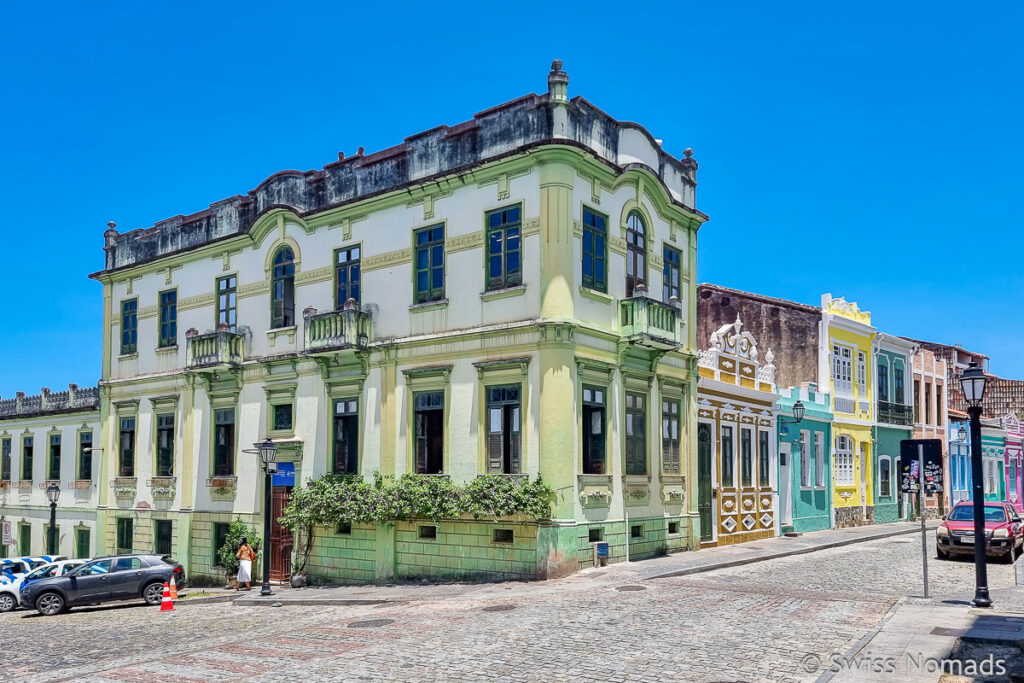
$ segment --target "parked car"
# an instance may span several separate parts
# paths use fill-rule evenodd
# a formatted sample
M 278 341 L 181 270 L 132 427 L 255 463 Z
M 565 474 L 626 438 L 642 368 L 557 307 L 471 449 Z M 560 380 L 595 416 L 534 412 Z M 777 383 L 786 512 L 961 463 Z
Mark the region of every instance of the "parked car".
M 183 566 L 168 555 L 152 554 L 127 554 L 123 555 L 97 557 L 65 575 L 45 578 L 22 585 L 20 592 L 20 603 L 23 608 L 35 608 L 41 615 L 52 616 L 65 611 L 73 606 L 99 604 L 109 602 L 141 598 L 151 605 L 161 604 L 164 583 L 174 577 L 177 587 L 182 588 L 186 584 Z
M 25 556 L 18 558 L 10 558 L 0 559 L 0 578 L 16 579 L 22 577 L 34 569 L 47 564 L 60 560 L 68 559 L 64 555 L 43 555 L 41 556 Z
M 986 502 L 984 506 L 985 515 L 986 555 L 1006 558 L 1012 563 L 1024 548 L 1024 524 L 1017 512 L 1003 502 Z M 936 530 L 937 552 L 939 559 L 945 559 L 954 554 L 974 555 L 974 506 L 972 501 L 961 501 L 955 505 Z
M 57 576 L 61 576 L 82 565 L 89 560 L 81 559 L 62 560 L 41 566 L 18 578 L 6 579 L 0 579 L 0 613 L 11 611 L 19 605 L 20 595 L 20 589 L 24 584 L 35 580 Z

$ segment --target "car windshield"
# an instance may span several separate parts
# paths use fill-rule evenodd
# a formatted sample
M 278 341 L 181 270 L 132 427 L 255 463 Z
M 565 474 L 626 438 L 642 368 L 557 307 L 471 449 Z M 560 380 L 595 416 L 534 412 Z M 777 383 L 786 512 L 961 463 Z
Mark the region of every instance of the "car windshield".
M 55 563 L 38 568 L 27 574 L 26 579 L 37 579 L 47 577 L 51 577 L 55 575 L 58 567 Z
M 955 507 L 947 518 L 952 521 L 968 521 L 973 520 L 974 516 L 973 506 L 967 505 Z M 1006 517 L 1005 510 L 999 507 L 985 506 L 985 522 L 1006 522 Z

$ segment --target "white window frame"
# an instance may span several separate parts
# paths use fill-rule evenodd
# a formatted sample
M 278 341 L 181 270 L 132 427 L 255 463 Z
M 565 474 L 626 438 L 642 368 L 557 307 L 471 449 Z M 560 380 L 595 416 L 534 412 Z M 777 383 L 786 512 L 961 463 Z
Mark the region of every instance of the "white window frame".
M 855 483 L 853 443 L 850 437 L 843 435 L 836 436 L 835 457 L 835 482 L 837 486 L 853 486 Z
M 810 445 L 809 430 L 801 430 L 797 444 L 798 448 L 800 472 L 800 485 L 801 489 L 807 489 L 811 488 L 813 479 L 812 466 L 812 460 L 808 452 Z
M 731 481 L 725 481 L 724 476 L 721 485 L 724 488 L 738 488 L 739 474 L 737 471 L 737 464 L 738 432 L 737 425 L 731 424 L 721 424 L 719 438 L 722 445 L 722 450 L 723 460 L 728 457 L 731 463 Z M 724 432 L 727 428 L 731 430 L 730 438 L 731 452 L 726 454 L 724 448 L 725 441 L 724 436 Z
M 891 456 L 885 455 L 881 455 L 878 460 L 879 465 L 878 474 L 878 496 L 887 498 L 892 497 L 893 481 L 893 475 L 892 460 Z M 881 475 L 883 462 L 887 462 L 889 467 L 889 486 L 888 491 L 882 491 L 882 479 Z
M 836 393 L 845 396 L 852 397 L 853 393 L 852 362 L 852 355 L 853 349 L 849 346 L 833 343 L 832 348 L 832 374 L 834 386 Z
M 867 399 L 866 387 L 867 385 L 866 378 L 867 371 L 866 358 L 866 354 L 862 351 L 858 351 L 857 360 L 857 381 L 859 389 L 859 394 L 862 399 Z
M 824 488 L 826 484 L 825 469 L 823 453 L 823 434 L 819 431 L 815 431 L 813 435 L 813 451 L 814 473 L 815 486 L 819 488 Z

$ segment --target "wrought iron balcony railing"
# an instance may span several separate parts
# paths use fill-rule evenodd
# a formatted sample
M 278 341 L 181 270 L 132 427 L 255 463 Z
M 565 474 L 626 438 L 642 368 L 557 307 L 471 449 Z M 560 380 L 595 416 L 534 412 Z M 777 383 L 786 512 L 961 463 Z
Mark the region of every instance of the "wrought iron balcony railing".
M 878 413 L 877 418 L 877 422 L 888 424 L 908 426 L 912 426 L 914 422 L 912 406 L 903 405 L 884 401 L 878 401 L 877 406 Z
M 675 307 L 641 295 L 620 301 L 620 322 L 621 332 L 624 337 L 647 342 L 659 347 L 668 348 L 681 346 L 683 342 L 680 320 L 680 310 Z
M 192 368 L 210 367 L 222 365 L 237 366 L 243 362 L 243 335 L 223 330 L 203 335 L 194 334 L 190 336 L 186 332 L 187 342 L 187 367 Z

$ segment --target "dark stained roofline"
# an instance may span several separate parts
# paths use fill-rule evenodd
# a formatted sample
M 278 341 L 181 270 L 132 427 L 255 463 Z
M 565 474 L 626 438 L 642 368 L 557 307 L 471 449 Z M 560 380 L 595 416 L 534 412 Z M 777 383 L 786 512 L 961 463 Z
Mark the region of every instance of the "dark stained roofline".
M 697 287 L 698 291 L 702 288 L 712 289 L 771 303 L 802 311 L 813 313 L 821 313 L 821 306 L 815 306 L 793 301 L 727 287 L 711 283 L 699 283 Z

